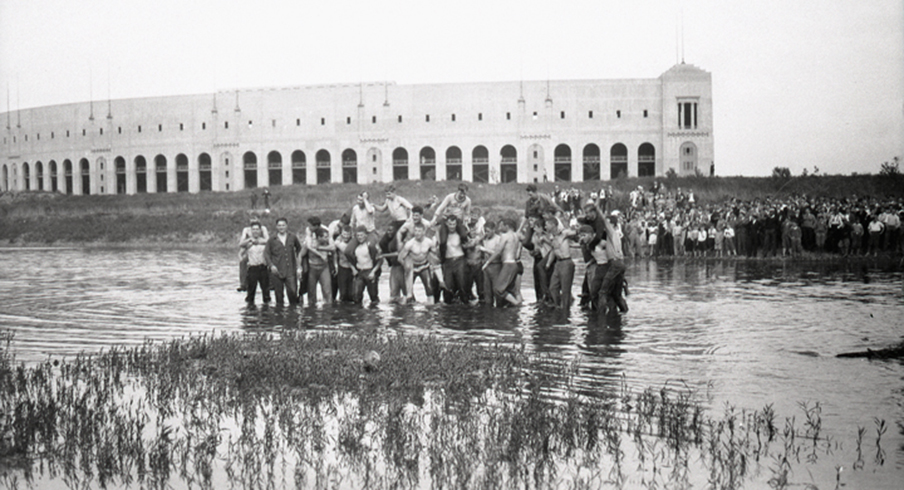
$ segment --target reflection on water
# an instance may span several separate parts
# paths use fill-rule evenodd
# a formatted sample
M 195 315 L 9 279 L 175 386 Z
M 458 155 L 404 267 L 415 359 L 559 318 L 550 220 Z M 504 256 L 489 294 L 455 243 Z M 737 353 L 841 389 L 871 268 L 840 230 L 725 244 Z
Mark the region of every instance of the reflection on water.
M 773 261 L 652 261 L 629 264 L 630 312 L 622 316 L 588 314 L 575 307 L 569 314 L 536 306 L 528 276 L 524 288 L 527 307 L 498 309 L 457 305 L 393 305 L 280 308 L 268 306 L 245 307 L 242 294 L 235 292 L 237 273 L 233 250 L 0 250 L 0 328 L 14 331 L 13 350 L 18 360 L 30 362 L 108 347 L 203 333 L 295 329 L 426 332 L 439 337 L 488 344 L 513 344 L 575 366 L 578 389 L 586 393 L 601 392 L 626 382 L 634 390 L 679 382 L 701 393 L 714 411 L 728 402 L 740 408 L 757 409 L 772 403 L 777 413 L 795 413 L 800 402 L 821 402 L 824 426 L 837 437 L 852 438 L 858 426 L 871 427 L 876 416 L 897 426 L 886 435 L 898 450 L 888 459 L 904 475 L 904 394 L 901 389 L 904 367 L 900 362 L 877 362 L 834 358 L 839 353 L 900 342 L 903 330 L 901 274 L 893 264 L 868 262 L 796 263 Z M 573 290 L 578 293 L 583 272 L 578 269 Z M 380 297 L 389 298 L 385 273 Z

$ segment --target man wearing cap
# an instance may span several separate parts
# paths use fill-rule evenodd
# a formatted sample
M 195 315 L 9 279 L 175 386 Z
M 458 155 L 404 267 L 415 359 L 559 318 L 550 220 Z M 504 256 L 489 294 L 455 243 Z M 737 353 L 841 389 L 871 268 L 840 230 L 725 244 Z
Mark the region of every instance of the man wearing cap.
M 260 226 L 262 237 L 265 240 L 269 239 L 269 235 L 266 227 L 263 226 L 258 217 L 252 217 L 248 226 L 243 229 L 239 241 L 240 246 L 239 255 L 239 273 L 240 285 L 237 291 L 243 292 L 247 290 L 247 272 L 248 262 L 247 249 L 242 247 L 240 245 L 252 236 L 252 230 L 255 224 Z

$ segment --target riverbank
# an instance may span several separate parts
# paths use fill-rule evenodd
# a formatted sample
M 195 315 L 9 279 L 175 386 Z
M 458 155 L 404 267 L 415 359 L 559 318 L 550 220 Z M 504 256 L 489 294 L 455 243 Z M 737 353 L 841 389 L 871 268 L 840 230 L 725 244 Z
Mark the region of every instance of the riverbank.
M 251 216 L 261 216 L 266 223 L 285 216 L 294 228 L 301 228 L 309 217 L 318 215 L 325 223 L 337 218 L 351 207 L 358 193 L 366 191 L 380 203 L 386 184 L 330 184 L 313 186 L 292 185 L 269 188 L 270 211 L 266 211 L 261 188 L 226 193 L 72 196 L 46 192 L 3 193 L 0 197 L 0 245 L 86 244 L 170 244 L 231 245 Z M 811 176 L 786 179 L 770 178 L 723 177 L 640 178 L 576 183 L 558 183 L 562 187 L 573 187 L 587 194 L 612 185 L 616 207 L 626 208 L 628 192 L 640 185 L 649 189 L 656 180 L 673 190 L 693 191 L 699 203 L 720 202 L 732 198 L 745 200 L 801 194 L 835 197 L 868 196 L 901 198 L 904 194 L 904 178 L 900 176 L 863 175 L 859 176 Z M 473 204 L 492 216 L 521 213 L 526 197 L 524 184 L 471 184 L 469 191 Z M 426 204 L 432 196 L 442 197 L 456 189 L 458 182 L 405 181 L 396 183 L 398 193 L 416 204 Z M 552 192 L 556 183 L 539 184 L 541 192 Z

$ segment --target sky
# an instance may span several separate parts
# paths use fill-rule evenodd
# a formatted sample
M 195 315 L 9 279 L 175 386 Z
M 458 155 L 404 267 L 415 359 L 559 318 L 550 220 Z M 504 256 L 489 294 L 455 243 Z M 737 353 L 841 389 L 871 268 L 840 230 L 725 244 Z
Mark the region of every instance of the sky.
M 763 0 L 744 2 L 717 0 L 447 1 L 411 0 L 227 1 L 203 0 L 0 0 L 0 89 L 9 93 L 8 101 L 0 99 L 0 111 L 93 100 L 204 93 L 240 88 L 390 81 L 402 84 L 529 80 L 655 78 L 682 60 L 712 73 L 716 175 L 768 176 L 774 167 L 788 167 L 794 175 L 817 168 L 821 174 L 877 173 L 882 163 L 904 155 L 904 0 Z

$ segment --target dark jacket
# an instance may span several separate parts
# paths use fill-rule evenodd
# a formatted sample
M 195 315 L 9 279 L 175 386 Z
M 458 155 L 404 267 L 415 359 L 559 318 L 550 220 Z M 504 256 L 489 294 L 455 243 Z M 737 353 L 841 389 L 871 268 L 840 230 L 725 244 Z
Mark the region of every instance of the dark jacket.
M 298 264 L 297 257 L 302 249 L 302 245 L 297 236 L 293 233 L 288 233 L 285 246 L 279 239 L 277 234 L 272 235 L 266 245 L 264 255 L 268 268 L 272 265 L 276 266 L 278 271 L 277 274 L 280 278 L 295 277 Z

